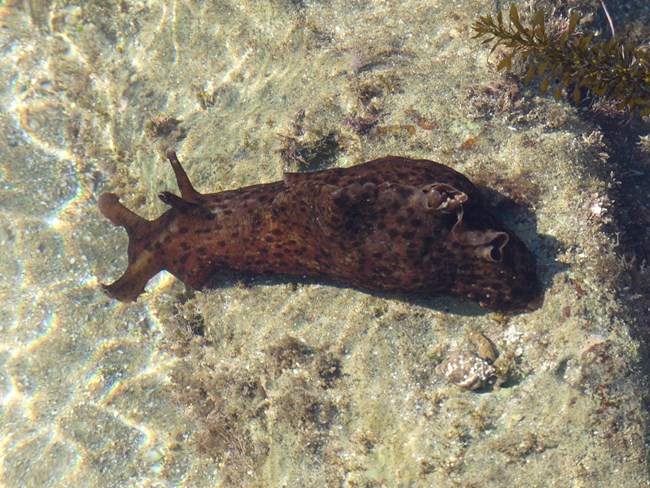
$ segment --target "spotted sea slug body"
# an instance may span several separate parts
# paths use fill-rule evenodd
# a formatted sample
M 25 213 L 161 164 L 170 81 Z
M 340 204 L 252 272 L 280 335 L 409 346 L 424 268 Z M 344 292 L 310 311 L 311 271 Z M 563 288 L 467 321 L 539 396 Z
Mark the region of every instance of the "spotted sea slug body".
M 483 306 L 504 312 L 536 308 L 540 291 L 533 256 L 519 238 L 502 224 L 482 203 L 475 187 L 467 178 L 450 168 L 431 161 L 389 156 L 349 168 L 306 173 L 286 173 L 281 181 L 211 194 L 201 194 L 194 189 L 174 152 L 166 153 L 174 171 L 181 196 L 166 191 L 158 197 L 172 208 L 153 221 L 145 220 L 122 205 L 114 193 L 103 193 L 98 200 L 101 212 L 115 224 L 125 228 L 129 236 L 128 266 L 121 279 L 102 288 L 108 295 L 124 302 L 134 301 L 142 293 L 149 279 L 162 270 L 166 270 L 196 290 L 215 284 L 221 271 L 228 268 L 242 271 L 318 277 L 362 289 L 387 292 L 462 296 L 478 302 Z

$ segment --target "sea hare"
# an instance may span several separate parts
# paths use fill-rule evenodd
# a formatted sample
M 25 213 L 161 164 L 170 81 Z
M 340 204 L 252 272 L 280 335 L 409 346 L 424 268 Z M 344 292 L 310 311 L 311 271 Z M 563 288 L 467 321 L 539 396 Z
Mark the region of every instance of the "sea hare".
M 113 224 L 125 227 L 129 237 L 128 266 L 121 279 L 102 288 L 108 295 L 124 302 L 135 301 L 151 277 L 165 269 L 194 289 L 201 289 L 214 284 L 223 270 L 228 268 L 256 273 L 271 272 L 292 275 L 317 277 L 362 289 L 385 292 L 468 297 L 483 306 L 500 311 L 519 311 L 538 307 L 540 291 L 533 255 L 516 235 L 505 227 L 483 204 L 475 187 L 466 177 L 450 168 L 431 161 L 388 156 L 349 168 L 305 173 L 286 173 L 281 181 L 204 195 L 194 189 L 174 151 L 168 150 L 167 155 L 174 171 L 181 196 L 168 192 L 159 193 L 159 198 L 172 207 L 154 221 L 145 220 L 122 205 L 114 193 L 103 193 L 99 199 L 99 209 Z

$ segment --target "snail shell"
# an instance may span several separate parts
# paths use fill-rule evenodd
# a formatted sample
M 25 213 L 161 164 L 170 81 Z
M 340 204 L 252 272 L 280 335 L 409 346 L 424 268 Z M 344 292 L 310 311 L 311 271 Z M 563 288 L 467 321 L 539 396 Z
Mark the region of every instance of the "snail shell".
M 488 361 L 475 352 L 467 351 L 460 351 L 449 355 L 445 360 L 436 367 L 436 373 L 463 388 L 473 390 L 481 388 L 487 385 L 497 374 L 494 366 Z

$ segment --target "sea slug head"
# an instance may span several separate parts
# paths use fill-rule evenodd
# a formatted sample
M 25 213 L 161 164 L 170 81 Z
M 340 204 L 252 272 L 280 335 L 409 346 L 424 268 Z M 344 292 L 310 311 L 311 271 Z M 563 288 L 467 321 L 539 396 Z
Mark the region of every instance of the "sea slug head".
M 471 212 L 464 213 L 463 209 L 459 209 L 457 222 L 452 229 L 448 238 L 448 244 L 457 256 L 458 265 L 456 282 L 453 288 L 456 294 L 466 296 L 491 309 L 508 312 L 531 311 L 540 307 L 542 303 L 541 287 L 536 272 L 536 265 L 534 256 L 522 241 L 495 218 L 475 207 Z

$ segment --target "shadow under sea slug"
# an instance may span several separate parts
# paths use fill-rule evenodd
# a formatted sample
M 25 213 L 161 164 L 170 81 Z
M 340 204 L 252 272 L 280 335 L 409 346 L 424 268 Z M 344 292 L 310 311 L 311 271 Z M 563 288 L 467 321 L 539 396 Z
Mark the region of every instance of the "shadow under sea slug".
M 539 306 L 540 287 L 536 275 L 534 258 L 522 241 L 485 208 L 473 183 L 460 173 L 435 162 L 390 156 L 345 169 L 336 169 L 307 173 L 286 173 L 281 181 L 211 194 L 201 194 L 195 190 L 173 151 L 168 149 L 167 156 L 174 170 L 181 197 L 166 191 L 158 197 L 172 208 L 153 221 L 145 220 L 122 205 L 114 193 L 103 193 L 99 199 L 99 209 L 113 224 L 125 227 L 129 237 L 128 266 L 121 279 L 102 288 L 108 295 L 124 302 L 135 301 L 151 277 L 165 269 L 194 289 L 210 286 L 224 268 L 259 273 L 270 272 L 327 279 L 365 290 L 468 297 L 486 307 L 502 311 L 530 310 Z

